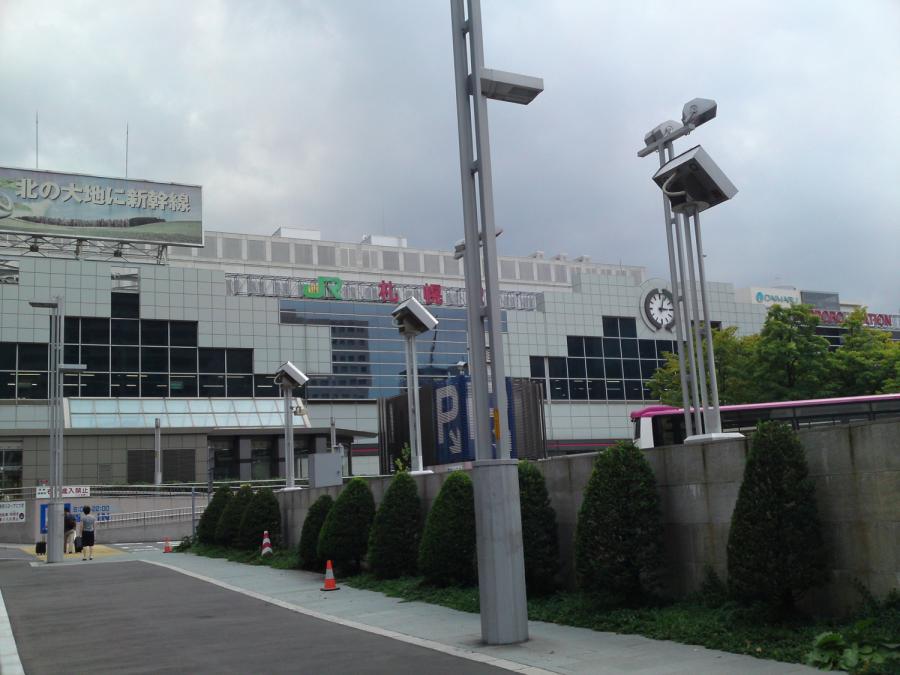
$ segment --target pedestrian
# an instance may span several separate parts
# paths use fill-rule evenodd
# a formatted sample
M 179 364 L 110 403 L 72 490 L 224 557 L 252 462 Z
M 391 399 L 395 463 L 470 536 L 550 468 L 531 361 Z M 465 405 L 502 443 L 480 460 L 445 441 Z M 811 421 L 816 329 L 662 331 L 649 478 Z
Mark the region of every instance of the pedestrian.
M 70 505 L 66 505 L 64 508 L 64 553 L 75 553 L 76 520 L 74 514 L 72 514 Z
M 82 546 L 83 560 L 93 559 L 93 548 L 95 541 L 95 526 L 96 520 L 95 516 L 91 515 L 91 511 L 90 506 L 85 505 L 82 510 L 84 514 L 81 519 L 81 528 Z

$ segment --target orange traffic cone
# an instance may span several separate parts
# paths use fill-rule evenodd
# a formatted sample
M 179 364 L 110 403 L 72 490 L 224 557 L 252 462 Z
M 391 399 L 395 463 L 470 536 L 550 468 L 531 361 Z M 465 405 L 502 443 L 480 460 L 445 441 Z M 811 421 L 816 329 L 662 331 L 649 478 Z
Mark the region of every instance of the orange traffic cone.
M 331 560 L 328 560 L 326 567 L 324 585 L 321 589 L 323 591 L 334 591 L 340 589 L 336 585 Z
M 165 541 L 163 552 L 164 553 L 169 553 L 173 552 L 170 539 L 169 537 L 165 537 L 164 541 Z
M 268 531 L 264 531 L 264 533 L 261 550 L 261 556 L 273 555 L 273 551 Z

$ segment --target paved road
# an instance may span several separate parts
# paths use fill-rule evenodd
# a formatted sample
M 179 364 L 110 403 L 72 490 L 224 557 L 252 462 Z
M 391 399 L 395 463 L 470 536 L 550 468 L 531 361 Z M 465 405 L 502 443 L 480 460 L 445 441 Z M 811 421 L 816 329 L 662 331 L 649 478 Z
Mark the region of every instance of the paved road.
M 169 570 L 137 561 L 65 563 L 58 566 L 34 568 L 20 561 L 0 561 L 0 585 L 24 669 L 28 675 L 98 673 L 390 673 L 467 674 L 508 672 L 482 664 L 306 616 Z

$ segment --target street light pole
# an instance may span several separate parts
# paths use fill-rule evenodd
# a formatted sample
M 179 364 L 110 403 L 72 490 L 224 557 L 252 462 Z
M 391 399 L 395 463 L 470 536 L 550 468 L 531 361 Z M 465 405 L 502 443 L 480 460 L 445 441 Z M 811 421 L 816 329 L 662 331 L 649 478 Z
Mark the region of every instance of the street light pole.
M 507 417 L 505 363 L 500 323 L 498 267 L 486 98 L 527 104 L 544 89 L 541 79 L 484 69 L 480 0 L 466 0 L 467 17 L 463 0 L 450 0 L 451 10 L 465 240 L 464 260 L 470 357 L 469 368 L 472 380 L 476 455 L 473 472 L 482 639 L 489 644 L 510 644 L 528 640 L 527 611 L 517 461 L 510 458 L 511 452 Z M 496 459 L 493 451 L 489 407 L 486 331 L 491 352 L 490 371 L 496 408 Z M 482 305 L 482 279 L 484 284 L 484 301 Z

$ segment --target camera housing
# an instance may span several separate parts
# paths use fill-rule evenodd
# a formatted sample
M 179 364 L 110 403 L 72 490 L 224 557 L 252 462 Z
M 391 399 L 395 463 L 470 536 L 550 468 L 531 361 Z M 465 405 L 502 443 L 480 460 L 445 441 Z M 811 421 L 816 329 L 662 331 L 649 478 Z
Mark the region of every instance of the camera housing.
M 408 334 L 417 335 L 434 329 L 438 324 L 438 319 L 433 315 L 413 296 L 398 305 L 392 312 L 395 323 L 401 334 Z
M 292 387 L 298 387 L 304 385 L 309 379 L 304 373 L 291 362 L 287 361 L 278 368 L 275 374 L 275 383 L 281 385 L 288 382 Z
M 689 124 L 695 127 L 699 126 L 716 117 L 717 111 L 717 105 L 716 100 L 700 98 L 695 98 L 685 104 L 683 108 L 682 117 L 682 122 L 685 126 Z
M 702 211 L 730 199 L 737 193 L 737 189 L 702 147 L 698 145 L 675 157 L 664 165 L 654 174 L 653 180 L 666 192 L 674 212 L 684 212 L 693 210 Z
M 666 136 L 671 134 L 675 131 L 679 129 L 682 125 L 673 120 L 669 120 L 658 125 L 648 132 L 644 137 L 645 145 L 649 146 L 659 141 Z

